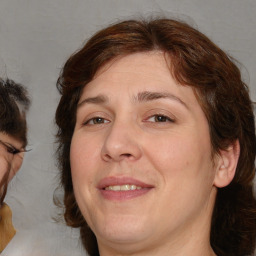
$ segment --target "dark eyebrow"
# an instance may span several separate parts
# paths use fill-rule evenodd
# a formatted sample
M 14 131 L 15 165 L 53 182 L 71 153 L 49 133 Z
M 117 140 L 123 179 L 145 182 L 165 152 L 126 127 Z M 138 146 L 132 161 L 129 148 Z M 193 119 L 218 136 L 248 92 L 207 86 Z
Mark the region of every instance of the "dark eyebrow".
M 156 92 L 144 91 L 139 93 L 138 94 L 134 99 L 139 102 L 151 101 L 159 99 L 165 99 L 165 98 L 169 99 L 174 100 L 180 103 L 187 108 L 189 107 L 185 104 L 185 102 L 181 100 L 181 99 L 174 95 L 170 93 L 166 92 Z
M 168 99 L 174 100 L 180 103 L 187 108 L 188 108 L 186 104 L 181 99 L 174 95 L 170 93 L 166 92 L 158 92 L 142 91 L 144 92 L 139 92 L 134 98 L 135 101 L 142 102 L 151 101 L 159 99 L 167 98 Z M 77 106 L 78 108 L 85 104 L 89 104 L 87 103 L 94 104 L 104 104 L 108 102 L 109 102 L 109 98 L 107 96 L 103 95 L 98 95 L 98 96 L 86 98 L 79 102 Z
M 99 95 L 95 97 L 86 98 L 84 99 L 80 102 L 79 102 L 77 106 L 78 108 L 85 104 L 91 103 L 92 104 L 103 104 L 109 101 L 108 97 L 107 97 L 103 95 Z

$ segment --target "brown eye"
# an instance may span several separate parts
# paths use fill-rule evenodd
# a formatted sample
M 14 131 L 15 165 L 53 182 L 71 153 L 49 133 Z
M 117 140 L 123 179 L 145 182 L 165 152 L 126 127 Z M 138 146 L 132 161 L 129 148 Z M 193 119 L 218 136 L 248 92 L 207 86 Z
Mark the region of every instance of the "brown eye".
M 93 118 L 92 118 L 85 122 L 84 125 L 94 125 L 107 123 L 110 122 L 106 119 L 101 117 L 95 117 Z
M 155 122 L 164 122 L 168 121 L 168 118 L 165 116 L 156 115 L 155 118 Z
M 106 121 L 102 118 L 99 117 L 95 118 L 92 120 L 94 124 L 98 124 L 103 123 Z
M 170 118 L 164 115 L 154 115 L 150 117 L 147 121 L 152 122 L 173 122 L 175 121 Z

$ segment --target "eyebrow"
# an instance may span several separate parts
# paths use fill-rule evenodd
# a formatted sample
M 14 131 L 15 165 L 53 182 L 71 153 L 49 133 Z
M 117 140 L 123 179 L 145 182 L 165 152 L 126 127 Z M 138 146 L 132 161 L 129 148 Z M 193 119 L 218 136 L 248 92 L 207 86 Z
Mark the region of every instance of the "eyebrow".
M 136 96 L 132 97 L 135 102 L 145 102 L 152 101 L 160 99 L 167 99 L 174 100 L 181 104 L 185 107 L 188 108 L 188 107 L 186 104 L 186 103 L 176 96 L 170 93 L 166 92 L 158 92 L 142 91 L 144 92 L 139 92 Z M 109 102 L 109 98 L 107 96 L 103 95 L 98 95 L 98 96 L 86 98 L 80 102 L 79 102 L 77 106 L 78 108 L 85 104 L 104 104 L 108 102 Z
M 107 97 L 103 95 L 99 95 L 95 97 L 86 98 L 80 102 L 79 102 L 77 106 L 78 108 L 85 104 L 91 103 L 92 104 L 103 104 L 108 102 L 109 101 L 108 97 Z
M 174 100 L 180 103 L 187 108 L 188 108 L 184 101 L 183 101 L 178 97 L 170 93 L 166 92 L 156 92 L 145 91 L 138 93 L 138 94 L 134 99 L 139 102 L 144 102 L 156 100 L 161 99 L 167 99 Z

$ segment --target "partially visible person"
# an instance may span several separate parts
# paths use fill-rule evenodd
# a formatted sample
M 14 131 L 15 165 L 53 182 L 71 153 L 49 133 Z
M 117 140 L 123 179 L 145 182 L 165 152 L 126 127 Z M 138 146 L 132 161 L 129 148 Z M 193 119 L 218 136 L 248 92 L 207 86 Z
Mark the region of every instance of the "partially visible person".
M 23 160 L 24 152 L 26 152 L 27 140 L 27 134 L 26 113 L 30 105 L 30 101 L 27 90 L 21 85 L 9 79 L 4 80 L 0 78 L 0 239 L 0 251 L 1 253 L 11 239 L 12 239 L 16 232 L 12 224 L 12 214 L 11 210 L 4 200 L 7 190 L 8 184 L 21 167 Z

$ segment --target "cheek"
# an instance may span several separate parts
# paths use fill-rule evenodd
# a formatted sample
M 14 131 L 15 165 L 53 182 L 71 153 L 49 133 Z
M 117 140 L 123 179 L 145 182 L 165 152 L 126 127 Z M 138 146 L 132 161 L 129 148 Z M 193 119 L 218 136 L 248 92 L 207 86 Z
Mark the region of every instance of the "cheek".
M 11 154 L 4 152 L 0 151 L 0 182 L 3 179 L 7 172 L 9 172 L 9 177 L 8 181 L 9 183 L 11 172 L 11 164 L 8 163 L 12 163 L 13 157 Z
M 19 170 L 20 169 L 23 162 L 24 153 L 20 153 L 14 156 L 12 161 L 11 162 L 11 169 L 9 177 L 9 182 Z
M 1 180 L 5 177 L 4 176 L 8 170 L 9 168 L 8 161 L 7 163 L 6 159 L 3 158 L 5 157 L 0 157 L 0 181 L 3 181 Z
M 94 212 L 93 208 L 95 207 L 95 201 L 92 195 L 96 192 L 93 190 L 95 182 L 95 178 L 97 174 L 97 170 L 99 169 L 100 155 L 100 149 L 99 145 L 96 140 L 92 140 L 82 137 L 74 135 L 72 139 L 70 153 L 71 176 L 72 176 L 73 187 L 76 200 L 81 211 L 86 220 L 89 221 L 90 219 L 90 212 Z
M 208 173 L 204 170 L 212 167 L 210 142 L 206 136 L 202 142 L 201 137 L 196 134 L 190 136 L 186 136 L 183 134 L 176 133 L 169 136 L 162 138 L 148 140 L 147 146 L 144 146 L 145 151 L 147 158 L 155 168 L 162 174 L 165 179 L 172 179 L 176 178 L 181 180 L 183 183 L 185 178 L 187 180 L 189 179 L 201 177 L 201 178 Z
M 85 183 L 92 182 L 93 176 L 95 172 L 100 161 L 100 156 L 101 148 L 98 143 L 96 139 L 92 140 L 88 139 L 85 137 L 78 136 L 75 134 L 72 139 L 70 153 L 71 174 L 74 185 L 74 190 L 80 189 L 77 187 L 83 186 Z
M 207 201 L 211 190 L 214 177 L 213 165 L 211 160 L 210 147 L 207 143 L 201 143 L 193 138 L 178 136 L 175 137 L 163 140 L 154 141 L 154 142 L 151 146 L 152 151 L 147 148 L 147 158 L 154 167 L 154 168 L 159 174 L 161 180 L 159 189 L 164 188 L 164 192 L 162 197 L 158 199 L 159 209 L 162 205 L 166 206 L 163 210 L 168 217 L 169 212 L 173 212 L 174 219 L 179 217 L 185 208 L 195 211 L 200 208 L 200 210 Z M 157 148 L 159 150 L 153 150 L 153 148 Z
M 160 167 L 164 167 L 170 164 L 174 168 L 178 168 L 182 165 L 189 165 L 190 157 L 192 149 L 191 147 L 192 142 L 188 139 L 181 135 L 177 134 L 172 134 L 174 135 L 160 137 L 159 135 L 157 138 L 152 137 L 145 140 L 143 147 L 148 159 L 152 159 L 153 163 Z

